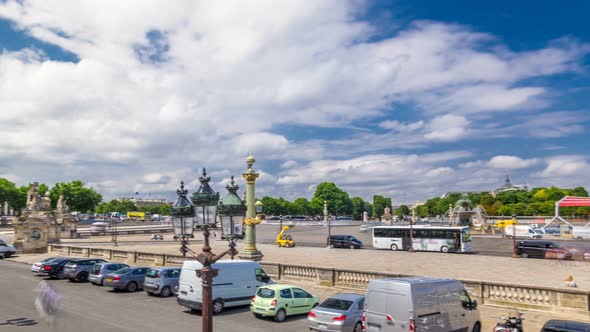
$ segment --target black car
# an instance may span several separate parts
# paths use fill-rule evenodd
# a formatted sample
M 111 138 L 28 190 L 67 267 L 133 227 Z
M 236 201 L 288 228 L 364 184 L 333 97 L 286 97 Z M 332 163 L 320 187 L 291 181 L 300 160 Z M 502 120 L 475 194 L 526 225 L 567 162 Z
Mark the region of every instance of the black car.
M 353 236 L 347 235 L 330 235 L 329 237 L 328 246 L 331 248 L 335 248 L 337 247 L 344 248 L 359 249 L 363 247 L 363 242 L 357 239 Z
M 571 256 L 571 253 L 564 249 L 558 244 L 552 241 L 534 240 L 527 241 L 518 241 L 517 246 L 517 254 L 525 258 L 552 258 L 551 255 L 556 255 L 561 253 L 566 256 Z M 566 259 L 569 257 L 563 257 Z
M 572 321 L 558 320 L 550 320 L 542 328 L 541 332 L 590 332 L 590 323 Z
M 64 267 L 67 263 L 71 262 L 75 262 L 79 260 L 79 258 L 57 258 L 42 265 L 38 273 L 48 276 L 52 278 L 57 278 L 62 279 L 64 276 Z

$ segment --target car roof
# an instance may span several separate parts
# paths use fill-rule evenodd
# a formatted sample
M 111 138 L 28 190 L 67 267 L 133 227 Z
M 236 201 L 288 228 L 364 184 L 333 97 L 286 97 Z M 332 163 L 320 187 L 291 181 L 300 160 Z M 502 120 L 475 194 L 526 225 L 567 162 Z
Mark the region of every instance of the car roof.
M 271 285 L 267 285 L 259 288 L 266 288 L 279 291 L 284 289 L 291 288 L 302 288 L 300 287 L 291 285 L 283 284 L 275 284 Z
M 363 295 L 351 293 L 340 293 L 338 294 L 334 294 L 336 295 L 329 297 L 332 299 L 338 299 L 354 301 L 365 298 L 365 296 Z
M 544 324 L 543 329 L 550 327 L 555 328 L 559 328 L 560 331 L 567 332 L 571 331 L 574 332 L 583 332 L 590 331 L 590 323 L 580 322 L 576 321 L 558 320 L 551 320 Z

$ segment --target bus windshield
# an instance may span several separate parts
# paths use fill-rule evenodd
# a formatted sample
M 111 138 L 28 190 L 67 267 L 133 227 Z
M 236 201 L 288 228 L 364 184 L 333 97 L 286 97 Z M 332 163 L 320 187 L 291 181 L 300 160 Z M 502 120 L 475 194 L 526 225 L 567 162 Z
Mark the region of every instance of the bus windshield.
M 471 242 L 472 240 L 471 238 L 470 229 L 466 228 L 462 230 L 462 240 L 464 243 L 467 242 Z

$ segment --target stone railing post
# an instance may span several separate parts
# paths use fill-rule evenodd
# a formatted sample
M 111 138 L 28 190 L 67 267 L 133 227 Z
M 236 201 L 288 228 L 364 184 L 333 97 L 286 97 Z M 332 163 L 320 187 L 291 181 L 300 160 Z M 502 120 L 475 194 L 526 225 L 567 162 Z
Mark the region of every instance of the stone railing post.
M 332 287 L 336 284 L 334 283 L 335 277 L 335 269 L 316 268 L 317 274 L 316 284 L 322 286 Z
M 67 249 L 67 255 L 70 256 L 71 256 L 71 246 L 68 246 Z
M 284 268 L 282 264 L 278 264 L 278 269 L 277 280 L 281 280 L 282 278 L 283 272 L 283 268 Z

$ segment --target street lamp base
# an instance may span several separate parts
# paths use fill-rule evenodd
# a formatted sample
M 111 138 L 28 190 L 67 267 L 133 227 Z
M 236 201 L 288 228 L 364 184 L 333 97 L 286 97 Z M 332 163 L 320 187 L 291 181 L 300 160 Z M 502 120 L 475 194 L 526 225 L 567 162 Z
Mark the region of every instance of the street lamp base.
M 238 257 L 243 260 L 261 261 L 264 255 L 259 251 L 255 250 L 257 251 L 245 251 L 239 254 Z

